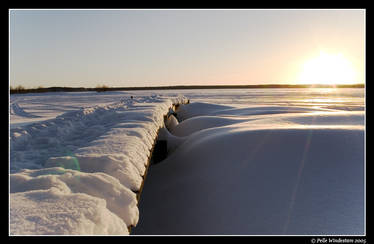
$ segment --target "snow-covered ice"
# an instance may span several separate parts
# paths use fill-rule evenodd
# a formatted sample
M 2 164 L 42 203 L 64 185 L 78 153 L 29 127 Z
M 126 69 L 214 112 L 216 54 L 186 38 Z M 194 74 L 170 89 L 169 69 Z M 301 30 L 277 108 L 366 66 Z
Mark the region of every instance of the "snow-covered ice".
M 365 233 L 365 174 L 365 110 L 363 89 L 256 89 L 234 90 L 194 90 L 160 91 L 57 93 L 11 95 L 10 103 L 10 234 L 15 235 L 127 235 L 129 226 L 135 226 L 130 234 L 277 235 L 281 234 L 306 235 L 360 235 Z M 167 140 L 168 158 L 150 166 L 138 207 L 136 192 L 140 189 L 151 149 L 160 128 L 159 139 Z M 164 125 L 164 117 L 173 103 L 184 103 L 189 99 L 191 103 L 178 107 L 177 113 L 168 117 Z
M 150 167 L 140 202 L 140 219 L 132 234 L 164 235 L 363 235 L 365 230 L 364 194 L 364 104 L 352 94 L 351 101 L 348 95 L 333 98 L 334 94 L 327 94 L 325 100 L 310 100 L 305 94 L 297 96 L 291 92 L 295 100 L 284 107 L 285 98 L 273 97 L 262 99 L 265 104 L 233 105 L 218 104 L 222 98 L 217 95 L 215 103 L 211 94 L 209 103 L 199 102 L 183 105 L 178 111 L 178 118 L 183 119 L 178 124 L 172 123 L 165 137 L 173 143 L 179 138 L 179 146 L 171 150 L 168 157 L 163 161 Z

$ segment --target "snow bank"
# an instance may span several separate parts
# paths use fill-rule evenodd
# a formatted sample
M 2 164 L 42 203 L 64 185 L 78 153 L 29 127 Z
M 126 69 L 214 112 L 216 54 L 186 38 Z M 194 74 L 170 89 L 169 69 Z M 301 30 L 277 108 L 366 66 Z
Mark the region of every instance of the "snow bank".
M 175 97 L 154 96 L 123 97 L 114 103 L 83 108 L 58 115 L 55 119 L 47 120 L 18 127 L 11 128 L 10 133 L 10 200 L 10 233 L 23 235 L 66 234 L 128 234 L 127 227 L 137 225 L 139 213 L 137 205 L 136 192 L 140 190 L 150 153 L 158 131 L 164 124 L 164 116 L 174 104 L 187 102 L 183 96 Z
M 10 192 L 13 193 L 25 192 L 39 190 L 47 190 L 53 188 L 57 189 L 66 196 L 75 195 L 71 193 L 84 193 L 90 196 L 106 200 L 107 209 L 122 219 L 127 225 L 136 225 L 139 216 L 137 205 L 136 194 L 123 185 L 115 178 L 109 175 L 102 173 L 85 173 L 74 170 L 69 170 L 62 168 L 48 168 L 40 170 L 26 170 L 20 173 L 10 175 L 11 186 L 10 187 Z
M 137 227 L 133 230 L 133 234 L 195 235 L 364 235 L 364 111 L 336 111 L 307 107 L 296 107 L 268 106 L 241 108 L 201 103 L 182 105 L 177 115 L 186 119 L 171 129 L 171 135 L 164 136 L 173 142 L 180 137 L 180 145 L 163 161 L 150 167 L 149 172 L 140 203 L 141 216 Z
M 72 235 L 115 234 L 128 234 L 127 226 L 120 218 L 107 209 L 105 200 L 82 193 L 68 194 L 62 193 L 54 188 L 46 190 L 37 190 L 19 193 L 10 194 L 10 235 Z

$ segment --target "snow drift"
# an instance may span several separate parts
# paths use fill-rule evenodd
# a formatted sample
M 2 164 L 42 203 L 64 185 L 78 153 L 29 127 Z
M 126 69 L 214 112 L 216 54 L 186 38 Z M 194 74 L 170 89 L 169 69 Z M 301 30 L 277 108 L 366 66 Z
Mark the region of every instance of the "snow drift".
M 177 115 L 186 119 L 170 129 L 171 143 L 178 138 L 183 141 L 165 160 L 156 165 L 151 165 L 140 203 L 141 214 L 138 226 L 133 230 L 133 234 L 164 235 L 351 235 L 364 235 L 364 111 L 342 111 L 305 107 L 264 106 L 249 108 L 240 108 L 202 103 L 192 103 L 181 107 Z
M 29 123 L 20 127 L 10 128 L 10 234 L 16 235 L 75 234 L 85 235 L 100 234 L 128 234 L 128 227 L 137 225 L 139 215 L 136 192 L 140 190 L 150 153 L 158 131 L 164 124 L 164 116 L 174 104 L 187 102 L 183 96 L 175 97 L 154 96 L 122 97 L 120 101 L 109 104 L 87 107 L 61 114 L 54 119 L 44 120 L 37 123 Z M 30 116 L 25 111 L 22 115 Z

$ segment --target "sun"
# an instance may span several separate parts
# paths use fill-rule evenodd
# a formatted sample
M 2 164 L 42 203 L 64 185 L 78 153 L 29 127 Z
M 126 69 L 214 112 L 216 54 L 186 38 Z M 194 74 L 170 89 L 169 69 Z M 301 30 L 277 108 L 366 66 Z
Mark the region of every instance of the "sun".
M 318 56 L 309 59 L 303 64 L 298 80 L 299 83 L 308 84 L 350 84 L 357 83 L 357 73 L 354 68 L 352 64 L 344 55 L 340 53 L 336 54 L 327 53 L 321 51 Z

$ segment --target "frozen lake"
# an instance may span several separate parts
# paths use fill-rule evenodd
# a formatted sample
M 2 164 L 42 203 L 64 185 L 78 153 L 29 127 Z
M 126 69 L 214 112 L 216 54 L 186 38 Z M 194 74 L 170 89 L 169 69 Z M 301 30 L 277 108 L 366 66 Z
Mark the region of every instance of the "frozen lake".
M 259 105 L 274 105 L 295 106 L 299 105 L 306 106 L 320 106 L 323 108 L 342 108 L 343 110 L 356 109 L 364 110 L 364 89 L 355 88 L 333 89 L 326 88 L 304 89 L 297 89 L 228 89 L 222 90 L 220 89 L 208 90 L 146 91 L 118 92 L 107 92 L 103 93 L 91 92 L 73 92 L 67 93 L 63 92 L 49 93 L 19 94 L 10 96 L 10 125 L 14 127 L 20 124 L 54 118 L 62 113 L 77 110 L 83 107 L 106 104 L 112 103 L 124 96 L 131 95 L 138 96 L 156 94 L 175 95 L 182 94 L 195 102 L 204 102 L 220 104 L 234 104 L 238 106 Z
M 127 226 L 135 226 L 130 234 L 152 235 L 365 235 L 365 171 L 365 89 L 314 89 L 177 90 L 154 91 L 21 94 L 10 96 L 10 214 L 11 234 L 128 234 Z M 160 127 L 160 138 L 167 141 L 168 157 L 158 164 L 150 166 L 139 204 L 134 194 L 140 187 L 149 151 Z M 172 103 L 184 102 L 188 98 L 191 104 L 182 105 L 176 112 L 176 118 L 171 115 L 164 126 L 163 115 L 167 113 Z M 55 208 L 64 209 L 56 213 Z

